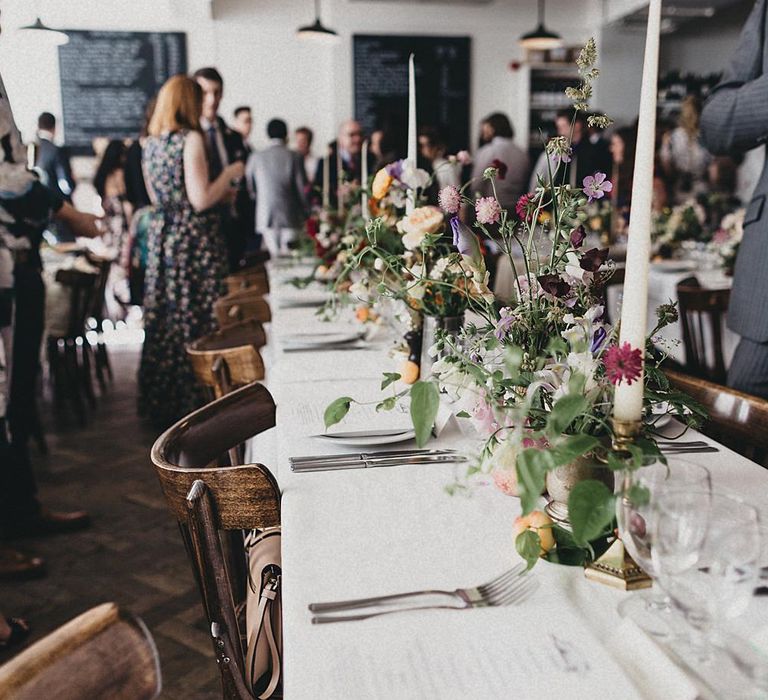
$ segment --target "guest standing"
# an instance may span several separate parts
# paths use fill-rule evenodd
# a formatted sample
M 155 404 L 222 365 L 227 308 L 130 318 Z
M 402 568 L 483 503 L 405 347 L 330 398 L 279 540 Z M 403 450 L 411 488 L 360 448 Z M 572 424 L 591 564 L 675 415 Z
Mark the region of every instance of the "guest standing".
M 214 182 L 228 165 L 237 162 L 245 163 L 247 156 L 242 136 L 227 125 L 218 113 L 223 93 L 223 78 L 216 68 L 206 67 L 196 71 L 193 76 L 203 91 L 203 103 L 200 124 L 207 149 L 210 181 Z M 220 209 L 221 224 L 228 255 L 229 269 L 235 270 L 242 266 L 249 239 L 253 234 L 249 214 L 251 207 L 247 197 L 236 197 L 234 201 L 223 204 Z M 240 188 L 245 189 L 244 183 L 240 183 Z
M 262 243 L 261 234 L 256 233 L 254 202 L 247 186 L 241 186 L 238 190 L 235 206 L 242 225 L 246 232 L 246 253 L 254 253 L 260 249 Z M 249 157 L 253 154 L 254 150 L 250 142 L 253 125 L 252 109 L 247 106 L 239 106 L 234 111 L 234 119 L 233 128 L 242 136 L 245 157 L 243 162 L 247 163 Z
M 424 127 L 418 137 L 421 156 L 429 165 L 434 175 L 436 187 L 438 191 L 447 186 L 461 187 L 461 172 L 462 166 L 458 161 L 451 162 L 446 158 L 447 146 L 445 136 L 438 127 Z
M 131 215 L 130 203 L 126 200 L 126 188 L 124 167 L 125 163 L 126 149 L 124 142 L 120 140 L 111 140 L 108 145 L 97 168 L 93 181 L 94 186 L 100 198 L 111 240 L 106 241 L 117 250 L 122 262 L 126 263 L 127 250 L 125 250 L 128 225 Z
M 766 164 L 746 211 L 743 235 L 736 262 L 727 323 L 741 338 L 728 371 L 728 386 L 768 399 L 768 250 L 768 166 Z M 766 0 L 758 0 L 742 31 L 737 49 L 721 83 L 715 88 L 704 107 L 701 119 L 701 135 L 704 146 L 713 154 L 744 153 L 768 140 L 768 122 L 765 107 L 768 102 L 768 41 L 766 31 Z
M 364 134 L 361 126 L 356 120 L 347 120 L 341 124 L 336 142 L 330 145 L 330 157 L 329 166 L 329 189 L 331 205 L 336 206 L 339 180 L 337 152 L 340 158 L 342 172 L 340 181 L 350 184 L 359 184 L 361 175 L 361 152 Z M 321 159 L 317 165 L 314 179 L 315 187 L 318 192 L 323 190 L 323 160 Z M 373 167 L 373 158 L 369 151 L 369 173 Z
M 486 142 L 478 151 L 473 162 L 471 187 L 473 192 L 478 192 L 483 196 L 492 196 L 493 188 L 490 181 L 483 179 L 483 171 L 500 163 L 506 167 L 506 172 L 500 173 L 495 184 L 496 195 L 501 206 L 513 211 L 520 196 L 526 192 L 526 179 L 529 168 L 528 154 L 513 142 L 514 131 L 511 123 L 507 116 L 501 113 L 494 113 L 485 118 L 481 125 L 481 140 Z
M 196 82 L 181 74 L 169 79 L 160 91 L 143 156 L 148 188 L 155 205 L 150 214 L 148 263 L 144 304 L 145 337 L 139 372 L 139 413 L 159 429 L 165 427 L 202 404 L 203 400 L 185 355 L 185 348 L 190 342 L 214 330 L 213 303 L 224 291 L 223 278 L 226 273 L 226 252 L 221 235 L 220 205 L 231 203 L 237 191 L 231 183 L 244 175 L 241 160 L 223 167 L 215 179 L 210 178 L 205 139 L 199 127 L 204 94 Z
M 295 130 L 294 135 L 296 152 L 301 156 L 305 172 L 306 178 L 308 183 L 312 184 L 313 179 L 317 168 L 318 158 L 312 152 L 312 146 L 314 134 L 312 130 L 306 126 L 302 126 Z
M 288 131 L 286 123 L 279 119 L 272 119 L 267 126 L 267 134 L 270 140 L 269 148 L 253 153 L 247 165 L 246 180 L 255 204 L 257 230 L 262 234 L 267 248 L 273 257 L 289 252 L 289 244 L 296 239 L 307 215 L 306 187 L 307 181 L 301 155 L 288 149 L 286 144 Z
M 247 106 L 238 106 L 233 113 L 233 128 L 242 138 L 246 156 L 246 160 L 252 154 L 253 150 L 249 140 L 252 132 L 253 124 L 252 109 Z
M 698 98 L 690 95 L 683 100 L 678 125 L 663 139 L 660 153 L 660 157 L 668 182 L 674 204 L 681 204 L 694 197 L 708 192 L 708 166 L 711 158 L 708 152 L 699 142 L 699 128 L 701 109 L 701 104 Z

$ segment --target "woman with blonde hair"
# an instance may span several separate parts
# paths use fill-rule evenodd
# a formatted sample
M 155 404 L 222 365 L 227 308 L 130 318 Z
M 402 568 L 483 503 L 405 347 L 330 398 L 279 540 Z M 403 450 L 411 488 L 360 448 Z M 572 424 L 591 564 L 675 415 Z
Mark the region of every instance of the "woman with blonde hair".
M 708 192 L 708 167 L 711 157 L 699 141 L 699 124 L 702 106 L 700 99 L 690 94 L 683 100 L 677 126 L 663 140 L 660 155 L 661 162 L 671 190 L 674 204 L 681 204 L 698 195 Z
M 226 271 L 226 250 L 215 206 L 234 197 L 239 179 L 243 176 L 243 163 L 232 163 L 215 179 L 210 182 L 205 144 L 199 125 L 203 98 L 201 89 L 195 81 L 182 74 L 170 78 L 160 90 L 143 151 L 143 165 L 148 192 L 153 203 L 149 224 L 145 301 L 145 337 L 139 372 L 139 413 L 157 428 L 163 428 L 203 404 L 203 397 L 197 388 L 185 354 L 185 345 L 214 330 L 213 303 L 224 292 L 223 282 Z

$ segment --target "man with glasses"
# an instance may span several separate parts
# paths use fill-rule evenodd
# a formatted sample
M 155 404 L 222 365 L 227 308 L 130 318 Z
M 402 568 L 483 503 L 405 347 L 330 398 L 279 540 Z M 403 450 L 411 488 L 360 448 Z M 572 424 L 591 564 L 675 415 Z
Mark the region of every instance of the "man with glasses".
M 341 183 L 360 184 L 361 172 L 361 155 L 364 133 L 361 126 L 357 121 L 351 119 L 342 123 L 339 130 L 337 141 L 329 145 L 330 149 L 330 155 L 326 153 L 324 158 L 330 158 L 329 166 L 330 202 L 332 206 L 337 206 L 337 193 L 339 182 L 338 164 L 340 160 L 342 170 Z M 321 192 L 323 188 L 323 158 L 318 162 L 314 180 L 317 192 Z M 372 160 L 369 153 L 369 173 L 372 166 Z

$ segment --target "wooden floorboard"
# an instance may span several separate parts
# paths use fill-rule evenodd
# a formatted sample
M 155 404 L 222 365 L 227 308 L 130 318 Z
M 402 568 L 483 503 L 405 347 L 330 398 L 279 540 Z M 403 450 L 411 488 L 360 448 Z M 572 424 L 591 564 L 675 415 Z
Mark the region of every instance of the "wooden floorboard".
M 47 558 L 49 575 L 38 581 L 0 585 L 0 612 L 27 617 L 33 625 L 32 642 L 84 611 L 104 601 L 114 601 L 141 616 L 155 637 L 162 665 L 165 700 L 206 700 L 220 697 L 219 681 L 199 598 L 176 525 L 168 513 L 149 460 L 149 450 L 155 435 L 140 423 L 136 414 L 136 372 L 139 352 L 138 346 L 109 350 L 116 379 L 104 396 L 100 396 L 85 428 L 78 428 L 70 416 L 52 415 L 47 401 L 42 401 L 50 454 L 42 457 L 33 447 L 33 459 L 43 502 L 52 508 L 89 510 L 94 525 L 83 533 L 15 542 L 17 546 Z M 0 663 L 8 659 L 0 654 Z

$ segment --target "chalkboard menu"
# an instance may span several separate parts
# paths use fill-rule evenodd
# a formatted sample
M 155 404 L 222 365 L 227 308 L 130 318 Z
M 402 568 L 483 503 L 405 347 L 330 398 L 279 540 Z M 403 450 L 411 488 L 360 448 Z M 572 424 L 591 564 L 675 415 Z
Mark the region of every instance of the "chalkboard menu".
M 65 30 L 70 39 L 69 43 L 59 47 L 59 57 L 63 111 L 64 133 L 67 145 L 76 150 L 90 149 L 93 137 L 107 137 L 113 139 L 131 138 L 136 136 L 142 124 L 147 103 L 170 76 L 187 71 L 186 33 L 85 31 Z
M 367 132 L 382 127 L 401 135 L 406 131 L 408 105 L 408 59 L 410 52 L 415 54 L 417 93 L 417 115 L 419 126 L 437 126 L 445 132 L 451 152 L 469 147 L 470 89 L 470 37 L 411 36 L 355 35 L 353 39 L 355 115 Z

